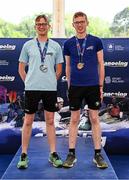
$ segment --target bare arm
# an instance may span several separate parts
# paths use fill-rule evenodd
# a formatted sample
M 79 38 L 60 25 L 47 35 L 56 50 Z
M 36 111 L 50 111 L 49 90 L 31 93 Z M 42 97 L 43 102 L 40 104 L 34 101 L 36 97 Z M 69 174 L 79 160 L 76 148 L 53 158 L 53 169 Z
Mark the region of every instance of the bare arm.
M 70 56 L 65 56 L 66 64 L 66 68 L 65 73 L 66 71 L 66 77 L 68 85 L 68 89 L 70 86 Z
M 101 50 L 97 52 L 98 61 L 99 65 L 99 70 L 98 68 L 99 74 L 99 83 L 100 87 L 101 99 L 103 99 L 103 88 L 105 73 L 104 63 L 103 54 L 103 50 Z
M 62 64 L 60 63 L 61 64 L 57 64 L 56 67 L 56 75 L 57 81 L 59 79 L 62 73 Z
M 24 83 L 26 76 L 25 68 L 26 64 L 22 62 L 19 63 L 19 67 L 18 71 L 22 80 L 23 80 Z

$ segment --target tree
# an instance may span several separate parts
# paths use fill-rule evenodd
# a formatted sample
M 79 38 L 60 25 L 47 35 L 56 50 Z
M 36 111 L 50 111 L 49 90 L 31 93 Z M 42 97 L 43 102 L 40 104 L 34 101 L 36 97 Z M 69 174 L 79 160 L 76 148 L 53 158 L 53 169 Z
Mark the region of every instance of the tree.
M 32 17 L 25 17 L 19 25 L 17 29 L 18 31 L 23 33 L 25 36 L 25 37 L 29 38 L 37 36 L 36 35 L 36 33 L 34 27 L 35 23 L 34 25 L 34 20 L 37 15 L 33 15 Z M 51 24 L 51 22 L 52 16 L 49 14 L 47 14 L 48 18 Z M 49 36 L 51 36 L 52 32 L 51 34 L 51 30 L 50 29 Z M 44 14 L 42 12 L 40 13 L 37 14 L 39 15 L 40 14 Z
M 22 35 L 22 32 L 18 32 L 16 29 L 16 25 L 9 23 L 1 19 L 0 20 L 0 37 L 7 37 L 5 38 L 14 37 L 16 38 L 21 37 L 25 37 L 23 33 Z
M 70 37 L 73 36 L 74 32 L 74 29 L 72 25 L 72 15 L 68 14 L 65 16 L 65 33 L 66 37 Z
M 89 23 L 88 32 L 97 36 L 102 37 L 110 37 L 112 36 L 111 32 L 109 28 L 110 27 L 109 23 L 97 17 L 96 18 L 92 17 L 89 17 Z M 75 34 L 74 32 L 74 28 L 72 26 L 72 16 L 74 15 L 66 15 L 65 20 L 65 29 L 66 37 L 69 37 L 74 35 Z
M 30 17 L 26 17 L 17 25 L 16 25 L 6 22 L 5 21 L 0 19 L 0 37 L 25 38 L 30 38 L 35 37 L 36 33 L 34 27 L 34 20 L 37 15 L 34 15 Z M 89 19 L 90 24 L 89 22 L 88 32 L 97 36 L 102 37 L 111 37 L 112 35 L 110 30 L 109 29 L 109 24 L 105 21 L 99 18 L 95 18 L 91 17 Z M 72 14 L 71 16 L 70 14 L 65 16 L 65 33 L 67 38 L 72 36 L 75 34 L 74 29 L 72 26 Z M 50 25 L 51 24 L 52 16 L 51 14 L 47 14 L 48 17 L 50 21 Z M 52 29 L 50 29 L 49 36 L 50 37 L 52 37 Z M 39 14 L 43 14 L 42 11 L 41 13 L 37 13 Z
M 35 37 L 36 33 L 34 27 L 34 20 L 36 16 L 36 15 L 31 16 L 33 17 L 25 17 L 18 25 L 12 24 L 1 19 L 0 20 L 0 37 L 13 38 L 28 38 Z M 52 16 L 49 14 L 47 14 L 47 15 L 50 20 L 51 23 Z M 50 37 L 52 36 L 52 32 L 50 29 L 49 36 Z M 38 14 L 42 14 L 44 13 L 40 13 Z
M 25 17 L 17 27 L 17 31 L 21 32 L 26 36 L 24 37 L 30 38 L 35 36 L 35 32 L 34 27 L 33 17 Z
M 129 7 L 126 8 L 115 15 L 111 26 L 110 29 L 114 35 L 114 36 L 119 37 L 127 37 L 129 34 Z
M 105 37 L 108 38 L 112 36 L 112 34 L 109 28 L 110 27 L 109 23 L 97 17 L 96 18 L 92 17 L 89 17 L 89 23 L 88 32 L 95 35 L 100 37 L 103 38 Z

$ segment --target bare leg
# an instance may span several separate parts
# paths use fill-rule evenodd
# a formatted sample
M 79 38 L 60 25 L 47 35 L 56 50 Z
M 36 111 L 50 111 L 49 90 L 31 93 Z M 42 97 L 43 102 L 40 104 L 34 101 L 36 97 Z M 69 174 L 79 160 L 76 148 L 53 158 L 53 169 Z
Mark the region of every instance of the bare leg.
M 47 133 L 48 141 L 50 148 L 50 152 L 53 153 L 51 152 L 56 152 L 56 136 L 54 122 L 54 112 L 49 112 L 45 110 L 45 115 L 46 125 L 46 129 Z
M 22 134 L 22 153 L 26 153 L 27 155 L 27 150 L 28 148 L 31 135 L 32 129 L 32 125 L 34 118 L 34 114 L 25 114 L 24 125 L 23 123 Z
M 93 110 L 89 109 L 89 113 L 90 119 L 92 126 L 92 136 L 95 150 L 96 149 L 101 149 L 101 131 L 99 119 L 98 112 L 98 110 Z
M 80 118 L 80 110 L 76 111 L 71 111 L 71 117 L 69 129 L 69 148 L 71 149 L 75 148 L 77 135 L 78 131 L 78 125 Z

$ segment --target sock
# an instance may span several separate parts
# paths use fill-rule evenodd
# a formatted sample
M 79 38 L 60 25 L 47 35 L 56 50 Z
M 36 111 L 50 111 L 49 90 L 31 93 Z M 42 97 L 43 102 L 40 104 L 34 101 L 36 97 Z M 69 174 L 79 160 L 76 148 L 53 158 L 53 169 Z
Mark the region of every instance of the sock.
M 21 156 L 22 157 L 26 157 L 28 155 L 26 153 L 22 153 Z
M 27 156 L 27 154 L 26 153 L 22 153 L 21 156 L 21 161 L 24 161 Z
M 101 149 L 95 149 L 95 156 L 96 154 L 101 152 Z
M 57 152 L 52 152 L 51 154 L 55 157 L 56 155 L 57 157 Z
M 75 148 L 70 148 L 69 150 L 69 154 L 70 152 L 71 154 L 75 155 Z

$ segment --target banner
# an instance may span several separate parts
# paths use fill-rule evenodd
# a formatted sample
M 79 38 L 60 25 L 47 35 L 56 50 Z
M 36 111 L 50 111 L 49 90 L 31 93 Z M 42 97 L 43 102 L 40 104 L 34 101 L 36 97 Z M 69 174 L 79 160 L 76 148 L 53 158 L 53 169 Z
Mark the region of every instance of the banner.
M 103 131 L 115 131 L 122 128 L 129 128 L 129 75 L 128 77 L 129 69 L 129 38 L 103 38 L 102 40 L 104 48 L 105 77 L 104 86 L 104 101 L 101 108 L 99 113 L 101 125 Z M 0 132 L 4 129 L 10 128 L 14 127 L 21 132 L 21 128 L 24 120 L 24 85 L 18 73 L 18 61 L 21 50 L 24 43 L 30 39 L 28 38 L 0 38 Z M 61 106 L 60 111 L 56 113 L 55 117 L 55 121 L 57 132 L 62 133 L 67 133 L 70 117 L 70 112 L 68 107 L 67 90 L 67 83 L 65 73 L 65 61 L 63 67 L 63 72 L 61 77 L 58 81 L 58 97 L 61 97 L 63 103 Z M 91 124 L 89 124 L 87 108 L 83 108 L 81 112 L 79 127 L 80 136 L 84 131 L 91 131 Z M 36 132 L 41 132 L 40 123 L 44 123 L 44 116 L 42 110 L 42 104 L 39 103 L 39 109 L 35 116 L 35 121 L 33 124 L 34 128 L 39 130 Z M 53 39 L 60 44 L 63 50 L 63 45 L 66 39 L 62 38 L 58 39 Z M 57 130 L 64 130 L 63 132 Z M 41 130 L 45 133 L 44 129 Z

